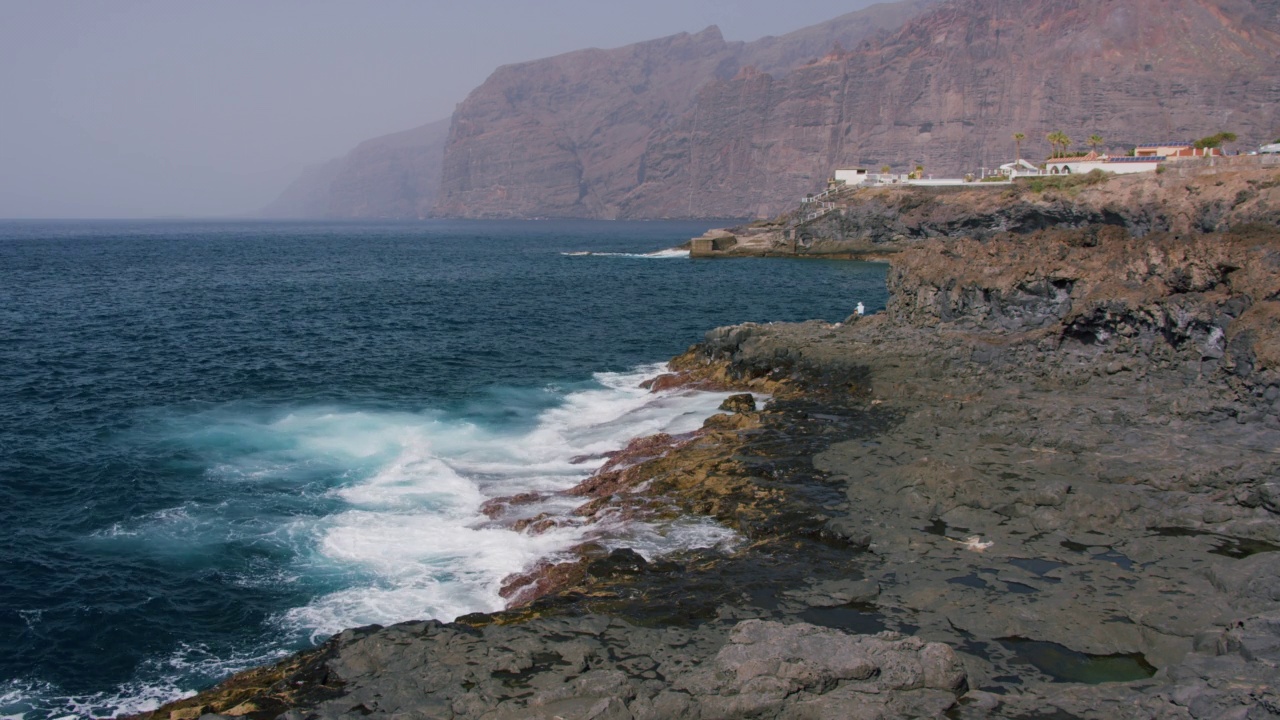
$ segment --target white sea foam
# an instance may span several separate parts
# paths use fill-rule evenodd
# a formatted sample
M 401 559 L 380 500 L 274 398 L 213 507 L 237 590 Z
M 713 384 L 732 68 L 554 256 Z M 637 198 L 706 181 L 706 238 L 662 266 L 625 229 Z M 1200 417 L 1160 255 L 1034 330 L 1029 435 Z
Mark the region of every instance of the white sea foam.
M 587 256 L 632 258 L 647 259 L 678 259 L 690 257 L 690 251 L 672 248 L 646 253 L 595 252 L 591 251 L 574 251 L 560 253 L 565 256 L 578 257 Z
M 683 518 L 665 526 L 657 526 L 647 523 L 635 523 L 618 529 L 614 535 L 602 543 L 611 549 L 624 547 L 632 549 L 647 559 L 652 560 L 674 551 L 710 548 L 717 548 L 728 551 L 736 547 L 741 538 L 737 533 L 708 518 L 693 518 Z
M 33 715 L 51 720 L 68 720 L 99 717 L 115 717 L 149 712 L 166 703 L 193 694 L 184 688 L 194 681 L 201 684 L 275 661 L 288 653 L 282 649 L 233 654 L 229 657 L 221 657 L 204 647 L 183 645 L 169 656 L 146 661 L 138 675 L 156 679 L 149 682 L 126 682 L 108 691 L 85 695 L 70 694 L 55 684 L 30 678 L 9 680 L 0 685 L 0 720 L 22 720 Z
M 276 547 L 286 559 L 249 567 L 228 576 L 236 586 L 307 588 L 314 598 L 271 619 L 279 636 L 241 657 L 220 660 L 188 648 L 170 658 L 154 661 L 137 676 L 162 679 L 123 685 L 115 692 L 87 698 L 67 697 L 56 688 L 32 686 L 1 688 L 0 713 L 22 713 L 23 698 L 39 697 L 40 714 L 107 715 L 141 712 L 181 696 L 193 677 L 215 677 L 267 661 L 291 642 L 319 639 L 349 627 L 431 618 L 449 620 L 467 613 L 502 609 L 502 580 L 545 559 L 555 559 L 588 537 L 612 547 L 631 547 L 649 559 L 688 548 L 733 547 L 735 534 L 709 520 L 690 518 L 662 525 L 627 523 L 589 525 L 569 512 L 583 500 L 556 494 L 583 480 L 632 439 L 660 432 L 675 434 L 696 430 L 728 394 L 680 391 L 650 393 L 639 384 L 667 369 L 658 363 L 626 372 L 596 374 L 594 387 L 563 394 L 561 401 L 521 428 L 487 427 L 439 412 L 388 412 L 327 407 L 295 408 L 285 413 L 228 410 L 170 422 L 180 440 L 208 459 L 207 481 L 237 487 L 224 499 L 202 505 L 191 501 L 110 526 L 94 536 L 101 543 L 134 543 L 175 562 L 233 541 Z M 485 517 L 480 508 L 487 499 L 527 492 L 549 493 L 547 499 L 517 510 L 530 515 L 546 512 L 562 517 L 562 525 L 539 534 L 517 533 Z M 274 516 L 260 507 L 265 497 L 278 508 Z
M 665 370 L 665 365 L 650 365 L 629 372 L 596 374 L 597 387 L 567 394 L 560 404 L 541 413 L 532 427 L 519 432 L 486 430 L 466 422 L 398 415 L 356 423 L 334 412 L 322 423 L 297 417 L 291 422 L 311 435 L 308 447 L 332 453 L 333 445 L 313 440 L 331 435 L 325 423 L 348 429 L 354 424 L 365 429 L 339 447 L 350 456 L 384 458 L 361 479 L 332 491 L 347 507 L 319 521 L 300 520 L 297 533 L 314 537 L 307 570 L 322 575 L 349 573 L 361 579 L 278 616 L 281 628 L 316 638 L 353 626 L 430 618 L 450 620 L 465 613 L 502 609 L 504 602 L 499 593 L 504 578 L 561 553 L 599 530 L 575 520 L 541 534 L 523 534 L 496 525 L 479 511 L 487 499 L 522 492 L 553 492 L 573 487 L 603 463 L 605 453 L 621 449 L 633 438 L 659 432 L 682 433 L 697 429 L 727 396 L 723 393 L 680 392 L 652 393 L 640 387 L 640 382 Z M 731 540 L 731 532 L 702 522 L 663 529 L 643 526 L 614 528 L 620 543 L 630 542 L 649 557 L 692 547 L 712 547 Z M 581 500 L 554 498 L 525 510 L 565 515 Z

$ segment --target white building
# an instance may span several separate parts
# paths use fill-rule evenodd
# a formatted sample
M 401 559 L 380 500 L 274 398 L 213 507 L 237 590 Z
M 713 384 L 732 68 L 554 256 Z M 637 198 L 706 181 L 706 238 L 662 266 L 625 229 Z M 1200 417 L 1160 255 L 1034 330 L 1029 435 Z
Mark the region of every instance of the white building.
M 1129 174 L 1145 172 L 1154 172 L 1167 158 L 1153 155 L 1129 157 L 1110 157 L 1091 152 L 1084 156 L 1051 159 L 1047 161 L 1044 174 L 1057 175 L 1085 174 L 1095 169 L 1114 174 Z
M 1000 174 L 1010 178 L 1014 178 L 1024 176 L 1032 176 L 1044 174 L 1042 170 L 1035 165 L 1024 159 L 1021 159 L 1014 163 L 1008 163 L 1000 166 L 999 169 Z
M 1134 149 L 1134 157 L 1157 157 L 1172 158 L 1223 156 L 1222 148 L 1196 148 L 1193 142 L 1168 142 L 1163 143 L 1140 145 Z
M 829 192 L 848 187 L 885 185 L 898 184 L 907 182 L 909 176 L 905 174 L 883 173 L 873 173 L 861 168 L 853 169 L 839 169 L 834 171 L 829 186 Z
M 838 183 L 842 183 L 847 186 L 860 185 L 866 183 L 869 177 L 868 171 L 863 168 L 858 168 L 854 169 L 839 169 L 834 171 L 834 180 Z

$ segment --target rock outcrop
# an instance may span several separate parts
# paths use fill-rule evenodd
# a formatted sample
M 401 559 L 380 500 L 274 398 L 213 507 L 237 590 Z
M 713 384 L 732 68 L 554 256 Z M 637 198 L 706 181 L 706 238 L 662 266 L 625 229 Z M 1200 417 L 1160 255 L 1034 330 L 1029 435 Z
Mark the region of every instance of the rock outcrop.
M 1257 222 L 1206 233 L 1155 231 L 1137 237 L 1112 224 L 924 240 L 892 256 L 887 311 L 839 323 L 749 324 L 712 330 L 651 386 L 742 390 L 694 434 L 637 439 L 561 499 L 580 501 L 572 516 L 601 530 L 592 542 L 509 581 L 511 607 L 501 613 L 346 631 L 317 649 L 157 711 L 155 720 L 222 714 L 260 720 L 384 716 L 459 718 L 1036 718 L 1266 718 L 1280 716 L 1280 453 L 1280 231 Z M 736 531 L 737 545 L 648 559 L 608 535 L 609 523 L 640 519 L 661 529 L 694 514 Z M 558 518 L 520 514 L 536 496 L 518 495 L 485 506 L 491 520 L 534 534 Z
M 923 10 L 919 6 L 892 5 L 864 18 L 856 32 L 824 33 L 817 29 L 749 45 L 725 43 L 714 30 L 610 51 L 587 51 L 501 69 L 459 106 L 446 153 L 441 214 L 476 217 L 564 216 L 622 218 L 699 217 L 768 217 L 822 185 L 836 167 L 911 168 L 921 163 L 927 173 L 956 176 L 1012 160 L 1014 131 L 1027 134 L 1022 150 L 1030 158 L 1044 153 L 1046 132 L 1060 129 L 1077 138 L 1100 133 L 1107 147 L 1208 135 L 1229 125 L 1246 145 L 1270 141 L 1280 120 L 1280 14 L 1274 1 L 1188 0 L 1116 3 L 1109 0 L 949 0 Z
M 690 245 L 700 257 L 751 255 L 882 256 L 934 238 L 957 237 L 986 240 L 1005 234 L 1029 234 L 1049 228 L 1089 228 L 1088 236 L 1079 241 L 1092 245 L 1099 231 L 1141 237 L 1154 233 L 1186 235 L 1225 231 L 1247 225 L 1280 226 L 1280 161 L 1254 156 L 1219 158 L 1211 165 L 1195 161 L 1168 164 L 1164 172 L 1127 175 L 1094 174 L 1075 176 L 1023 178 L 1011 184 L 974 183 L 940 187 L 898 185 L 845 189 L 823 199 L 833 205 L 830 211 L 810 221 L 803 208 L 766 220 L 724 230 L 712 230 Z

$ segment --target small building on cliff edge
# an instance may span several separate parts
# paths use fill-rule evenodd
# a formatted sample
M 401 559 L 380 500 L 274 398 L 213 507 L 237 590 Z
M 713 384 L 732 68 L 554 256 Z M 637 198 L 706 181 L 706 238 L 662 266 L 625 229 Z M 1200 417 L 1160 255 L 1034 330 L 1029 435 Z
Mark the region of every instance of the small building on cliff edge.
M 1095 150 L 1083 156 L 1052 158 L 1046 161 L 1045 174 L 1054 175 L 1087 173 L 1095 169 L 1118 174 L 1128 174 L 1154 171 L 1164 162 L 1188 158 L 1219 157 L 1223 155 L 1221 148 L 1197 148 L 1191 143 L 1161 143 L 1136 146 L 1133 155 L 1114 157 L 1099 155 Z
M 1049 159 L 1045 165 L 1045 175 L 1084 174 L 1094 170 L 1101 170 L 1105 172 L 1120 174 L 1128 174 L 1146 172 L 1153 172 L 1166 160 L 1166 156 L 1136 156 L 1110 157 L 1091 152 L 1083 156 Z
M 1163 143 L 1147 144 L 1137 146 L 1134 151 L 1134 157 L 1143 158 L 1153 157 L 1176 158 L 1223 156 L 1221 148 L 1196 148 L 1193 142 L 1167 142 Z
M 998 169 L 999 174 L 1011 178 L 1041 175 L 1045 173 L 1035 165 L 1024 159 L 1020 159 L 1015 162 L 1003 164 Z
M 833 176 L 834 183 L 848 186 L 852 186 L 864 184 L 872 177 L 865 168 L 857 168 L 853 169 L 838 169 L 834 171 Z

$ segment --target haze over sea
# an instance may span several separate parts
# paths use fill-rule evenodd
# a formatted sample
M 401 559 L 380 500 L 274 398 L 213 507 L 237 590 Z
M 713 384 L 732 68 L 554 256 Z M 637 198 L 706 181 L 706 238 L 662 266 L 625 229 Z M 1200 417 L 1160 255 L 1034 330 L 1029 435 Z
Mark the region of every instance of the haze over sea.
M 572 545 L 583 533 L 572 527 L 530 537 L 488 525 L 478 506 L 487 498 L 524 491 L 567 489 L 601 463 L 573 464 L 571 458 L 621 448 L 632 436 L 696 429 L 724 397 L 709 393 L 649 394 L 636 386 L 712 327 L 746 321 L 841 320 L 861 301 L 873 312 L 885 304 L 883 264 L 764 260 L 691 261 L 683 254 L 657 252 L 703 232 L 707 224 L 571 222 L 266 223 L 253 222 L 0 222 L 0 716 L 34 718 L 117 714 L 148 709 L 242 669 L 310 645 L 345 627 L 497 610 L 501 578 Z M 611 541 L 650 554 L 733 543 L 729 531 L 692 518 L 669 527 L 618 527 Z

